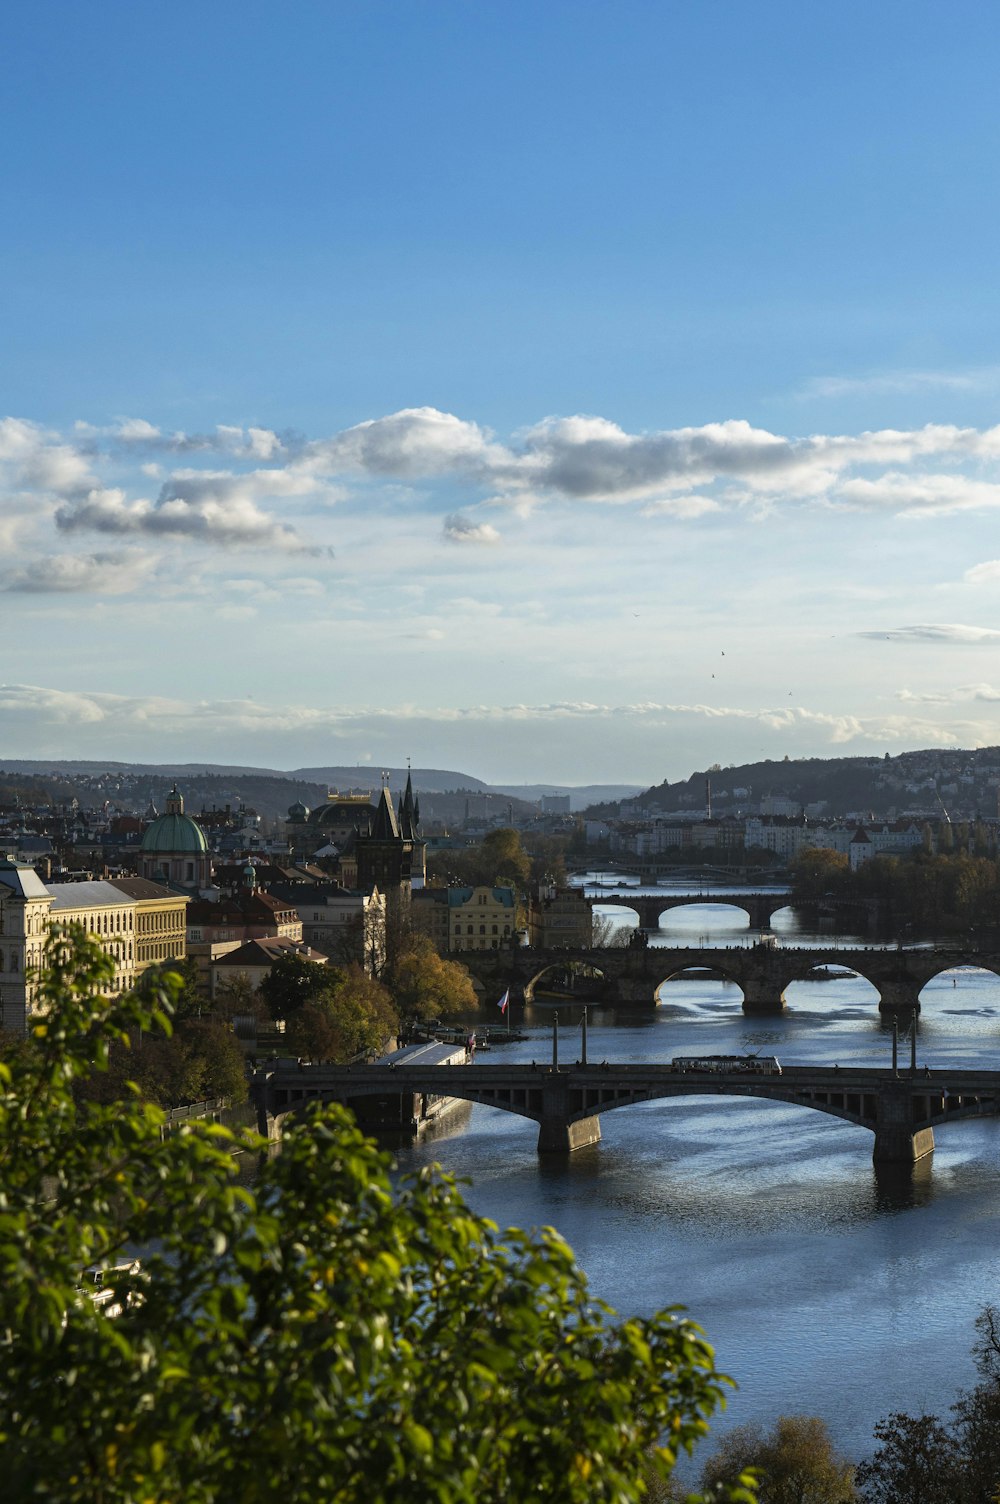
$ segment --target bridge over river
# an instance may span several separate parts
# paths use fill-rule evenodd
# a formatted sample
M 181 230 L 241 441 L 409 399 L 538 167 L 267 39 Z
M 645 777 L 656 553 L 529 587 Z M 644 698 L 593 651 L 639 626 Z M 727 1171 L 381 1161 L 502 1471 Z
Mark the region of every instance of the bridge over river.
M 495 952 L 462 952 L 461 959 L 487 989 L 513 987 L 530 1000 L 536 985 L 552 970 L 588 969 L 603 978 L 602 999 L 610 1003 L 654 1003 L 659 985 L 683 973 L 710 971 L 740 986 L 746 1013 L 772 1013 L 785 1008 L 784 990 L 791 982 L 817 978 L 832 968 L 848 969 L 867 980 L 878 992 L 880 1009 L 886 1013 L 919 1011 L 919 994 L 928 981 L 943 972 L 964 964 L 1000 973 L 1000 951 L 985 952 L 971 946 L 889 948 L 885 947 L 797 946 L 768 937 L 746 945 L 702 947 L 635 944 L 619 947 L 562 948 L 550 950 L 525 947 Z
M 809 1108 L 856 1124 L 874 1133 L 874 1162 L 909 1164 L 933 1151 L 935 1127 L 958 1118 L 1000 1114 L 1000 1071 L 910 1068 L 902 1071 L 847 1067 L 784 1066 L 778 1075 L 741 1068 L 708 1071 L 678 1069 L 673 1063 L 618 1063 L 558 1065 L 554 1043 L 552 1064 L 401 1066 L 377 1063 L 368 1066 L 280 1065 L 258 1071 L 252 1081 L 252 1093 L 265 1134 L 285 1114 L 316 1100 L 349 1103 L 368 1096 L 442 1095 L 488 1105 L 538 1122 L 538 1153 L 564 1155 L 601 1139 L 600 1117 L 607 1112 L 661 1099 L 709 1095 L 751 1097 Z
M 673 909 L 696 905 L 707 905 L 737 907 L 748 915 L 751 929 L 764 930 L 769 929 L 773 915 L 791 904 L 790 890 L 773 892 L 743 889 L 727 891 L 715 888 L 700 892 L 679 893 L 666 890 L 655 894 L 634 892 L 629 890 L 590 892 L 587 897 L 597 907 L 618 907 L 630 909 L 638 915 L 640 926 L 646 930 L 658 930 L 661 915 Z

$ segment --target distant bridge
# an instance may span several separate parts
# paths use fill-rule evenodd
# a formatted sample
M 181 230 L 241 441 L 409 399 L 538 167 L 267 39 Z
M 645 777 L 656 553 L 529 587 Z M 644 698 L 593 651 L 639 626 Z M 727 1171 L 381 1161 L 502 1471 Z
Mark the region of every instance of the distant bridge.
M 672 881 L 710 882 L 719 879 L 727 882 L 752 880 L 774 882 L 788 881 L 788 869 L 738 863 L 703 864 L 680 866 L 661 857 L 646 857 L 627 860 L 601 858 L 598 866 L 568 874 L 570 878 L 585 879 L 593 883 L 592 873 L 598 871 L 606 873 L 612 872 L 637 876 L 653 875 L 667 877 Z
M 934 1150 L 934 1127 L 963 1117 L 1000 1115 L 1000 1071 L 910 1069 L 899 1073 L 871 1068 L 787 1066 L 776 1076 L 737 1070 L 716 1073 L 675 1070 L 672 1064 L 601 1063 L 566 1066 L 511 1065 L 397 1066 L 376 1063 L 370 1066 L 284 1065 L 256 1072 L 251 1089 L 265 1134 L 273 1120 L 314 1100 L 351 1102 L 365 1096 L 442 1095 L 482 1103 L 538 1122 L 538 1152 L 563 1155 L 601 1139 L 600 1116 L 610 1111 L 654 1100 L 698 1095 L 751 1097 L 811 1108 L 873 1131 L 875 1163 L 911 1164 Z
M 629 908 L 638 915 L 640 927 L 647 930 L 659 929 L 661 915 L 673 909 L 695 905 L 731 906 L 741 909 L 748 915 L 751 929 L 764 930 L 769 928 L 774 914 L 790 905 L 791 893 L 762 893 L 745 889 L 728 892 L 713 889 L 697 894 L 679 894 L 665 891 L 655 895 L 641 895 L 627 890 L 603 892 L 591 896 L 592 903 L 600 906 Z
M 1000 975 L 1000 950 L 981 951 L 972 946 L 895 949 L 859 947 L 801 947 L 781 945 L 772 938 L 741 946 L 713 947 L 630 945 L 618 947 L 561 948 L 545 950 L 525 947 L 495 952 L 462 952 L 459 959 L 489 988 L 513 987 L 530 999 L 538 982 L 552 969 L 588 968 L 603 977 L 603 998 L 609 1002 L 654 1003 L 659 985 L 685 972 L 709 970 L 738 985 L 743 993 L 743 1008 L 746 1013 L 772 1013 L 785 1008 L 784 990 L 793 981 L 808 980 L 827 967 L 845 968 L 867 980 L 879 994 L 879 1006 L 884 1012 L 919 1011 L 919 992 L 934 976 L 960 965 L 976 966 Z

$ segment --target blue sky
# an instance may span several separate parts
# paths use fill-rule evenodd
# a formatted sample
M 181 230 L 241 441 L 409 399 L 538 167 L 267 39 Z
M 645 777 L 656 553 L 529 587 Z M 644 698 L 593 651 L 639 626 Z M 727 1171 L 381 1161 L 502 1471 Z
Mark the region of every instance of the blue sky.
M 1000 742 L 1000 338 L 997 278 L 998 19 L 992 4 L 581 3 L 53 4 L 15 7 L 5 24 L 0 444 L 0 755 L 212 760 L 290 767 L 327 761 L 449 765 L 496 780 L 659 782 L 713 762 Z

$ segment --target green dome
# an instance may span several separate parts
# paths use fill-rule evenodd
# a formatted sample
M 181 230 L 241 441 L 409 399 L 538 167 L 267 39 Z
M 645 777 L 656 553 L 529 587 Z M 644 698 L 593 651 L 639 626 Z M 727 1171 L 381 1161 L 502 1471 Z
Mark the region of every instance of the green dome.
M 191 817 L 165 813 L 152 823 L 143 836 L 141 850 L 145 853 L 206 853 L 208 849 L 205 836 L 199 825 Z
M 167 800 L 167 812 L 153 821 L 144 834 L 141 844 L 141 851 L 147 854 L 164 853 L 205 854 L 208 850 L 206 838 L 201 828 L 195 820 L 183 813 L 183 800 L 175 786 Z

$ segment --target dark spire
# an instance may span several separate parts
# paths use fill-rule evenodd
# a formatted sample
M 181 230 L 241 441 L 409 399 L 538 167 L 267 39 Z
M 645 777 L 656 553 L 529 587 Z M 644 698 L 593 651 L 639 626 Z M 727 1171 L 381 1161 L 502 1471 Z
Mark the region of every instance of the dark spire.
M 387 787 L 383 787 L 375 811 L 371 827 L 371 838 L 377 840 L 399 840 L 399 830 L 393 808 L 391 795 Z
M 399 820 L 400 832 L 404 839 L 411 840 L 417 839 L 417 828 L 419 821 L 419 808 L 413 793 L 411 773 L 408 766 L 408 773 L 404 793 L 401 799 L 399 809 Z

